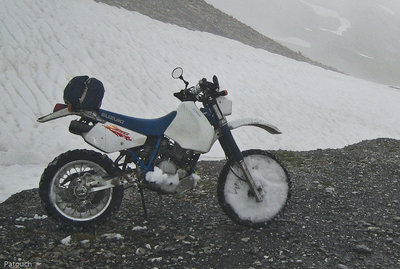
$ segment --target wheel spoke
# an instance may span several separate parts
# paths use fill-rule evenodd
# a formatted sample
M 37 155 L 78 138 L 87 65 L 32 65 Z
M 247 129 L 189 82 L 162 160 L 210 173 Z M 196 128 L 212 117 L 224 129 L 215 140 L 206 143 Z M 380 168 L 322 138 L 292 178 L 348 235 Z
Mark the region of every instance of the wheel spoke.
M 82 160 L 68 163 L 55 175 L 53 183 L 53 191 L 55 195 L 55 199 L 54 203 L 58 211 L 63 215 L 69 218 L 80 221 L 95 218 L 105 210 L 112 199 L 111 190 L 103 190 L 104 195 L 100 196 L 98 193 L 92 194 L 89 193 L 85 186 L 87 180 L 90 180 L 91 175 L 95 175 L 106 176 L 107 174 L 102 167 L 95 163 L 89 161 Z

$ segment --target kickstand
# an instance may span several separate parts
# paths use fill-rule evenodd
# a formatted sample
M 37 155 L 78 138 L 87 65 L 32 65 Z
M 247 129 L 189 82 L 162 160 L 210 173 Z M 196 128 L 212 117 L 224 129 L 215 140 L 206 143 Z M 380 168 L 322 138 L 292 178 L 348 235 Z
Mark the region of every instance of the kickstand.
M 145 199 L 143 191 L 143 189 L 139 187 L 139 190 L 138 188 L 141 197 L 142 205 L 144 212 L 144 217 L 147 221 L 148 216 L 146 207 L 145 203 Z

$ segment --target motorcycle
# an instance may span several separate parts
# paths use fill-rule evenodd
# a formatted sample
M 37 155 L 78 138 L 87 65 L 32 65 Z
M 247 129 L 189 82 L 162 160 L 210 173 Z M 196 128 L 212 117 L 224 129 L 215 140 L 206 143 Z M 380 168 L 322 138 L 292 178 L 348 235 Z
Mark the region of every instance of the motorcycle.
M 183 78 L 183 69 L 177 66 L 172 73 L 172 77 L 183 81 L 186 87 L 173 95 L 182 101 L 176 110 L 158 119 L 143 119 L 126 116 L 99 108 L 94 110 L 76 109 L 67 104 L 56 104 L 52 113 L 39 118 L 38 122 L 42 123 L 68 116 L 79 116 L 70 122 L 69 131 L 82 137 L 84 141 L 105 154 L 96 151 L 80 149 L 68 151 L 55 158 L 44 171 L 40 179 L 39 192 L 42 203 L 47 214 L 63 225 L 79 228 L 95 227 L 110 219 L 118 210 L 122 201 L 124 189 L 134 186 L 140 193 L 145 216 L 147 216 L 143 190 L 147 189 L 165 194 L 173 194 L 182 193 L 195 187 L 200 177 L 195 172 L 196 164 L 201 154 L 208 153 L 217 139 L 221 145 L 227 160 L 218 177 L 217 190 L 218 201 L 223 211 L 230 219 L 239 224 L 252 227 L 264 226 L 281 213 L 285 207 L 290 196 L 290 177 L 286 169 L 276 156 L 266 150 L 254 149 L 241 152 L 235 141 L 231 131 L 244 126 L 258 127 L 272 134 L 281 134 L 278 128 L 260 119 L 242 119 L 228 122 L 226 117 L 232 113 L 232 102 L 226 98 L 227 91 L 221 91 L 217 77 L 213 76 L 212 83 L 203 78 L 196 86 L 187 87 L 189 83 Z M 113 162 L 106 154 L 120 152 L 118 156 Z M 195 102 L 203 103 L 199 109 Z

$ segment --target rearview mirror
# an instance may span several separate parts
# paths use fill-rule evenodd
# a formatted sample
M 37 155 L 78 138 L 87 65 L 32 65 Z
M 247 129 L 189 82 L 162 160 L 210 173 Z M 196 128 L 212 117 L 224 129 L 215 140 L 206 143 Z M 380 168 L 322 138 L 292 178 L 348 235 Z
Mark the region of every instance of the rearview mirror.
M 172 76 L 175 80 L 176 79 L 182 78 L 183 73 L 183 69 L 180 67 L 176 67 L 172 72 Z

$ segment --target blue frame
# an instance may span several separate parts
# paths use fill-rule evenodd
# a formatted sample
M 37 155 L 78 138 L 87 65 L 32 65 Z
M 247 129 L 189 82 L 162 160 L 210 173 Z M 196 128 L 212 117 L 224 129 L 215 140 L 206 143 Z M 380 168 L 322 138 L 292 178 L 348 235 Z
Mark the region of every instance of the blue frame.
M 176 117 L 177 113 L 175 110 L 166 115 L 162 117 L 154 119 L 148 119 L 136 118 L 127 116 L 109 111 L 104 110 L 99 108 L 99 113 L 100 117 L 101 117 L 107 121 L 118 125 L 147 136 L 158 136 L 163 135 L 165 131 Z
M 153 163 L 157 153 L 162 140 L 163 136 L 158 136 L 157 140 L 156 145 L 152 153 L 149 161 L 147 165 L 142 162 L 142 161 L 133 151 L 129 150 L 128 151 L 137 162 L 139 165 L 141 169 L 145 170 L 146 173 L 153 170 Z

